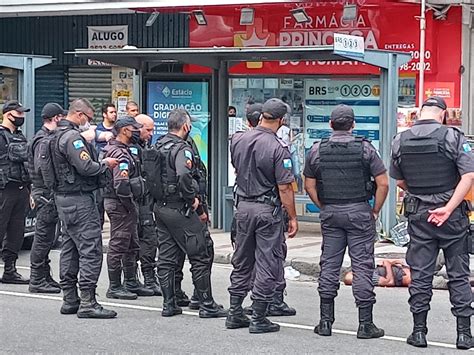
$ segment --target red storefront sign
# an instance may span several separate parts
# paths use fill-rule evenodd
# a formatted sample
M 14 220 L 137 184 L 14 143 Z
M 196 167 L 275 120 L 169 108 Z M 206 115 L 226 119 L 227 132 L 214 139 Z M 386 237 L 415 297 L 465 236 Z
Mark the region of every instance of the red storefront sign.
M 219 46 L 234 47 L 293 46 L 332 45 L 334 32 L 364 36 L 366 49 L 379 49 L 410 52 L 413 59 L 401 68 L 401 73 L 417 75 L 419 68 L 419 17 L 420 5 L 401 3 L 385 0 L 358 0 L 358 17 L 352 21 L 342 20 L 342 5 L 339 1 L 327 2 L 311 2 L 304 5 L 311 22 L 306 24 L 297 24 L 288 10 L 298 6 L 294 4 L 277 4 L 255 5 L 255 25 L 243 26 L 239 25 L 240 7 L 230 6 L 204 7 L 208 26 L 198 26 L 194 21 L 190 21 L 190 47 L 206 47 Z M 451 82 L 454 86 L 452 93 L 454 107 L 460 104 L 460 79 L 459 68 L 461 64 L 461 7 L 454 7 L 449 10 L 446 21 L 434 20 L 431 11 L 427 12 L 426 46 L 425 59 L 425 79 L 427 87 L 430 82 Z M 235 64 L 231 69 L 232 74 L 303 74 L 346 75 L 377 74 L 378 70 L 371 66 L 352 61 L 333 62 L 323 61 L 303 61 L 299 62 L 251 62 Z M 203 72 L 203 68 L 187 65 L 186 72 Z

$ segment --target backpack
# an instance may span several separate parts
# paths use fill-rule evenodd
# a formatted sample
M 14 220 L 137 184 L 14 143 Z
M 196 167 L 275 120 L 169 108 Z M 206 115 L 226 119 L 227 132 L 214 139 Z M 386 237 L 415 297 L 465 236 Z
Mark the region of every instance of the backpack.
M 35 168 L 38 169 L 46 187 L 51 190 L 54 191 L 56 187 L 56 169 L 53 156 L 54 152 L 58 149 L 58 143 L 63 134 L 67 131 L 63 130 L 59 132 L 57 131 L 52 134 L 46 136 L 38 142 L 35 150 L 36 154 L 39 154 L 41 158 L 39 161 L 39 166 Z

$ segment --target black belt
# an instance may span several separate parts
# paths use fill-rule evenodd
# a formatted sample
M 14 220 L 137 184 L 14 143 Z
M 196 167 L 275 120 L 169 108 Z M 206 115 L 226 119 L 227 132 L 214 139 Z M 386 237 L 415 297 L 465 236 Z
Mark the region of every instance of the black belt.
M 94 194 L 94 191 L 86 191 L 88 192 L 82 191 L 78 191 L 80 192 L 59 192 L 54 195 L 64 196 L 62 197 L 75 196 L 89 196 L 92 194 Z
M 266 204 L 272 206 L 279 206 L 280 204 L 281 203 L 277 203 L 274 198 L 264 195 L 263 196 L 255 197 L 248 197 L 238 196 L 237 198 L 240 203 L 240 201 L 257 203 Z
M 156 201 L 156 203 L 159 207 L 160 206 L 171 208 L 182 209 L 185 207 L 186 203 L 183 201 Z

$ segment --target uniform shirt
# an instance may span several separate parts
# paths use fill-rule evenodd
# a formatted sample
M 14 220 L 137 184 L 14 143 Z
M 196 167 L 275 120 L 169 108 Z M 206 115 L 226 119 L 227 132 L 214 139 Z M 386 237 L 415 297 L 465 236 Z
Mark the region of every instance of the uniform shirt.
M 31 151 L 29 151 L 29 160 L 31 159 L 33 165 L 29 165 L 29 172 L 32 178 L 32 193 L 34 194 L 44 192 L 48 194 L 51 192 L 44 183 L 41 166 L 42 166 L 42 161 L 43 159 L 40 152 L 38 152 L 39 143 L 46 137 L 53 133 L 53 132 L 43 125 L 40 129 L 35 135 L 31 143 Z
M 272 130 L 258 126 L 252 130 L 246 132 L 233 134 L 231 145 L 231 160 L 236 172 L 236 182 L 238 189 L 238 194 L 244 197 L 259 197 L 270 191 L 278 185 L 284 185 L 293 182 L 291 155 L 285 143 L 280 140 Z
M 29 179 L 28 175 L 23 163 L 17 162 L 13 162 L 9 161 L 8 156 L 8 143 L 6 135 L 8 135 L 11 144 L 14 140 L 17 142 L 21 141 L 26 142 L 27 140 L 20 129 L 17 129 L 12 133 L 9 128 L 2 126 L 0 129 L 0 158 L 1 160 L 0 165 L 5 165 L 9 164 L 12 168 L 11 170 L 9 169 L 12 176 L 4 177 L 10 182 L 26 183 L 27 181 L 22 180 Z M 24 161 L 27 162 L 27 159 Z
M 103 123 L 102 121 L 101 123 L 97 125 L 96 132 L 96 136 L 95 143 L 97 151 L 99 152 L 107 145 L 107 141 L 98 141 L 98 138 L 101 133 L 106 132 L 111 132 L 113 131 L 113 127 L 111 128 L 106 128 Z
M 370 142 L 364 140 L 362 143 L 363 149 L 363 159 L 369 163 L 370 173 L 373 177 L 375 177 L 385 173 L 386 169 L 381 158 L 379 156 L 376 150 Z M 310 151 L 307 155 L 304 171 L 304 176 L 310 178 L 315 178 L 318 176 L 318 172 L 320 165 L 320 159 L 319 150 L 320 142 L 316 142 L 312 147 Z M 355 138 L 350 131 L 333 131 L 329 141 L 340 142 L 344 143 L 354 141 Z
M 449 127 L 446 137 L 445 147 L 447 156 L 454 161 L 460 175 L 472 172 L 474 172 L 474 157 L 468 144 L 462 132 L 452 127 Z M 392 157 L 390 169 L 390 176 L 395 179 L 400 180 L 405 180 L 400 167 L 401 156 L 400 149 L 400 140 L 401 132 L 394 139 L 392 143 Z M 415 122 L 411 129 L 412 133 L 418 136 L 427 136 L 442 125 L 438 121 L 429 119 L 431 120 L 419 120 Z M 425 202 L 435 204 L 444 203 L 448 201 L 454 193 L 454 188 L 452 190 L 440 193 L 427 195 L 412 195 Z

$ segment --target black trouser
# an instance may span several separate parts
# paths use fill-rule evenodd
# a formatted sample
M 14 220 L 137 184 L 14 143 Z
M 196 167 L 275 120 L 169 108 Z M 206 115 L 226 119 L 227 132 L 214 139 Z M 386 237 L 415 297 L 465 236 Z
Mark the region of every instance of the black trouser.
M 320 261 L 320 273 L 318 290 L 321 298 L 332 299 L 336 297 L 340 284 L 339 278 L 346 247 L 348 247 L 354 277 L 353 281 L 352 290 L 357 307 L 363 308 L 375 304 L 375 296 L 372 278 L 375 267 L 374 256 L 374 244 L 376 235 L 375 222 L 371 208 L 368 203 L 353 203 L 341 205 L 324 205 L 320 213 L 322 237 L 322 253 Z
M 209 260 L 208 249 L 206 244 L 205 227 L 195 212 L 191 213 L 188 217 L 184 216 L 180 208 L 171 208 L 167 206 L 162 206 L 156 205 L 155 212 L 158 234 L 158 245 L 159 249 L 158 262 L 158 275 L 165 275 L 173 271 L 177 270 L 179 259 L 184 253 L 188 255 L 188 258 L 191 264 L 191 272 L 194 281 L 209 273 Z
M 428 210 L 440 207 L 429 204 L 421 204 L 416 213 L 408 215 L 408 232 L 410 236 L 410 242 L 406 257 L 407 262 L 411 269 L 411 283 L 409 287 L 410 296 L 409 301 L 411 313 L 418 313 L 429 310 L 432 293 L 432 282 L 439 250 L 442 249 L 445 257 L 447 274 L 449 279 L 448 286 L 453 316 L 470 317 L 472 314 L 472 293 L 469 281 L 470 272 L 469 257 L 467 249 L 469 220 L 465 212 L 459 207 L 453 211 L 450 217 L 441 227 L 437 227 L 433 224 L 427 222 Z
M 103 198 L 104 189 L 97 189 L 95 192 L 96 199 L 97 203 L 97 207 L 99 214 L 101 230 L 103 227 L 105 219 L 104 196 Z
M 2 256 L 4 261 L 13 261 L 17 259 L 23 242 L 25 221 L 29 200 L 29 191 L 25 185 L 17 183 L 8 183 L 4 189 L 0 191 L 0 248 L 2 251 Z
M 245 297 L 249 290 L 252 277 L 252 273 L 255 267 L 255 278 L 252 290 L 252 299 L 256 301 L 271 302 L 278 283 L 282 278 L 283 269 L 282 264 L 284 260 L 282 246 L 284 235 L 281 209 L 275 214 L 275 207 L 266 204 L 241 201 L 238 205 L 235 215 L 237 231 L 235 245 L 235 250 L 232 259 L 233 270 L 230 277 L 232 285 L 227 289 L 231 295 Z
M 49 259 L 49 253 L 53 245 L 56 233 L 56 228 L 58 220 L 58 214 L 54 200 L 52 199 L 48 201 L 40 195 L 36 195 L 34 199 L 36 206 L 36 218 L 35 233 L 30 255 L 31 269 L 41 269 Z
M 117 199 L 109 198 L 104 198 L 104 204 L 105 210 L 110 220 L 110 237 L 107 255 L 107 265 L 109 270 L 116 270 L 121 268 L 123 260 L 129 260 L 135 263 L 137 259 L 137 255 L 140 248 L 137 231 L 138 217 L 136 207 L 130 211 Z
M 142 271 L 151 268 L 155 268 L 156 264 L 156 260 L 158 244 L 158 238 L 156 229 L 156 225 L 153 217 L 153 213 L 149 205 L 141 205 L 139 208 L 139 213 L 138 236 L 140 244 L 140 250 L 139 254 Z
M 103 257 L 102 252 L 102 239 L 99 215 L 94 192 L 89 193 L 73 194 L 68 195 L 60 194 L 56 194 L 56 201 L 59 217 L 63 225 L 63 244 L 60 259 L 60 273 L 61 285 L 63 289 L 75 287 L 78 281 L 78 273 L 80 273 L 79 286 L 80 290 L 86 290 L 95 288 L 100 275 Z

